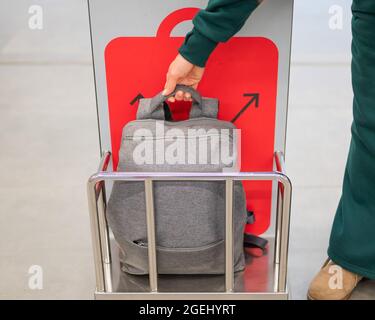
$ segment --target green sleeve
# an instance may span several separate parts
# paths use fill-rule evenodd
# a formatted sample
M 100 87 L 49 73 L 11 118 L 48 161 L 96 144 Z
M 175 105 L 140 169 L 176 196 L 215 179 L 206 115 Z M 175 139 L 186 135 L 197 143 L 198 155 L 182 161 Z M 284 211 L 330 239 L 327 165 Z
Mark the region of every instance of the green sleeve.
M 204 67 L 209 57 L 212 52 L 220 42 L 225 42 L 240 30 L 250 15 L 258 5 L 258 0 L 210 0 L 206 9 L 200 11 L 193 20 L 194 27 L 192 31 L 188 33 L 183 44 L 179 50 L 180 54 L 186 59 L 197 66 Z

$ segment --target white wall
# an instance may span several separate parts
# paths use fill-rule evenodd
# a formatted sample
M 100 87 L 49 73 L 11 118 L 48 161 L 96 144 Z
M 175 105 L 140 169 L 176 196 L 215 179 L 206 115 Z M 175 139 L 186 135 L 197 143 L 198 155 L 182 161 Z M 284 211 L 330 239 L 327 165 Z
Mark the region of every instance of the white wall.
M 293 63 L 305 63 L 318 62 L 335 64 L 340 63 L 346 63 L 350 62 L 351 28 L 351 0 L 295 0 L 294 30 L 293 31 Z M 334 9 L 341 6 L 343 15 L 342 18 L 342 29 L 332 30 L 329 26 L 329 22 L 332 18 L 333 14 L 329 13 L 330 9 Z

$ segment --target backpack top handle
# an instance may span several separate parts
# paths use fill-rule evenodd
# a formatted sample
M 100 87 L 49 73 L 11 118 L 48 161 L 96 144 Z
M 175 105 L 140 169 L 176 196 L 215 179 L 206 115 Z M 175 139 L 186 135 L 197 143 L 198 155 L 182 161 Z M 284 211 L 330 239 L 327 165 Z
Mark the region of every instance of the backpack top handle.
M 190 113 L 190 118 L 197 118 L 202 117 L 213 118 L 217 118 L 218 108 L 218 100 L 209 98 L 202 98 L 198 91 L 188 86 L 179 84 L 171 94 L 165 96 L 161 93 L 150 99 L 140 99 L 137 115 L 137 120 L 144 119 L 148 119 L 165 120 L 164 110 L 163 106 L 166 101 L 170 97 L 174 96 L 178 91 L 183 91 L 191 94 L 192 98 L 192 107 Z

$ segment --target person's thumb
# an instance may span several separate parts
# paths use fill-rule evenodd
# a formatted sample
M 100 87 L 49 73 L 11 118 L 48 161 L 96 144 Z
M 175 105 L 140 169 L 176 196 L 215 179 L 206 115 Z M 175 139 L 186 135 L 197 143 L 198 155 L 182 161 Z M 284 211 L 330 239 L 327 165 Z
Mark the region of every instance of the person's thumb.
M 164 89 L 162 93 L 165 97 L 166 96 L 172 93 L 175 89 L 177 84 L 177 80 L 173 77 L 169 76 L 168 75 L 166 83 L 164 87 Z

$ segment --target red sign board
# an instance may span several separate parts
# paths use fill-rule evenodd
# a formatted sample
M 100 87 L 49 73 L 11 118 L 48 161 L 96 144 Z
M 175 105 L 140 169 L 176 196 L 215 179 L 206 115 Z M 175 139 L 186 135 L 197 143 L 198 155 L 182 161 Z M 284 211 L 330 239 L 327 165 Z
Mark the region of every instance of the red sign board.
M 198 88 L 202 96 L 218 98 L 220 102 L 219 109 L 219 119 L 233 121 L 241 131 L 241 171 L 273 171 L 273 163 L 278 67 L 278 49 L 271 40 L 260 37 L 234 37 L 226 43 L 219 45 L 212 55 L 207 65 L 204 77 Z M 184 39 L 183 37 L 170 37 L 171 32 L 178 23 L 192 19 L 197 12 L 197 8 L 185 8 L 172 13 L 160 24 L 156 37 L 121 37 L 113 39 L 106 47 L 105 53 L 110 129 L 114 167 L 117 168 L 122 129 L 126 123 L 135 119 L 136 115 L 137 103 L 132 103 L 137 96 L 151 97 L 162 91 L 169 65 L 174 58 Z M 267 230 L 270 223 L 272 188 L 272 182 L 250 181 L 244 183 L 248 208 L 256 214 L 256 224 L 247 227 L 248 232 L 260 234 Z M 177 109 L 186 110 L 186 102 L 171 106 L 172 112 Z

